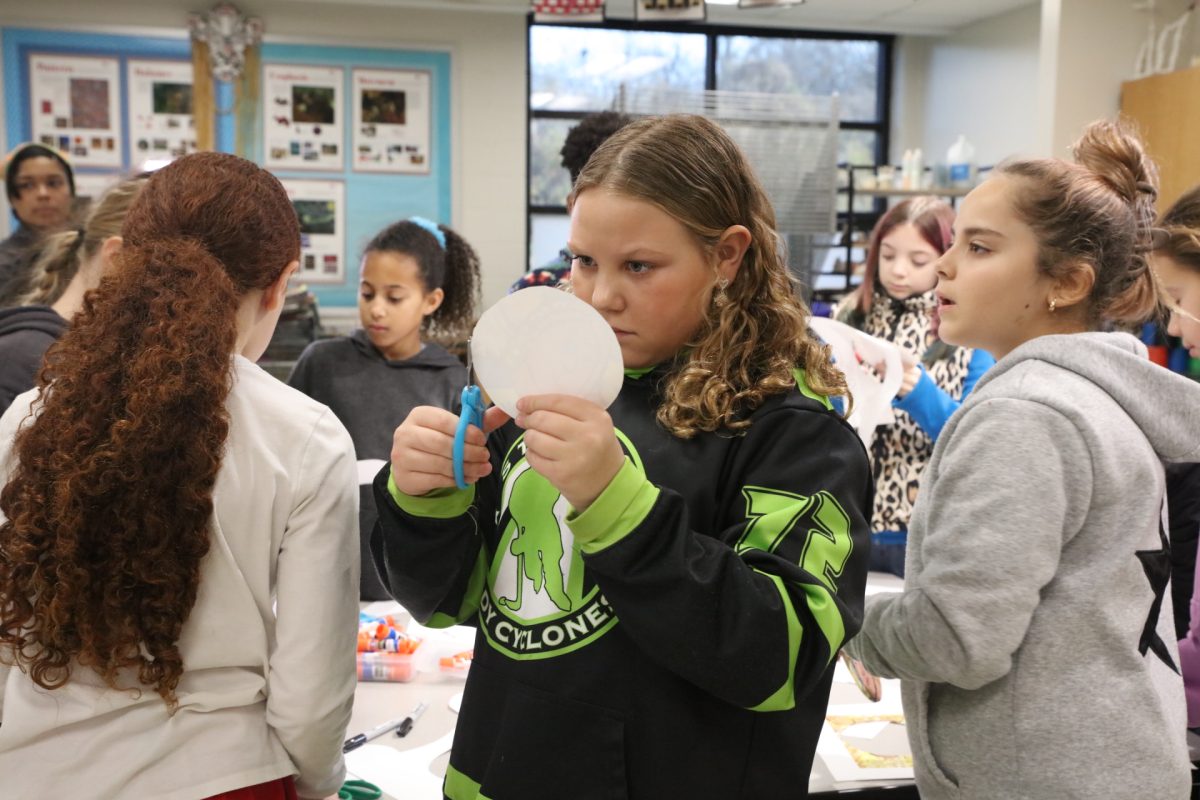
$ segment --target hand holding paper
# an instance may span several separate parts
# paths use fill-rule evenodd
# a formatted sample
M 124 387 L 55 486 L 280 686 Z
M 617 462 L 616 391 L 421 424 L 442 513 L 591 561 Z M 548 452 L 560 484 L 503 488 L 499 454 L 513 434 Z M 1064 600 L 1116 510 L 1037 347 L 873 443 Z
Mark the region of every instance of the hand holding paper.
M 525 429 L 526 456 L 531 467 L 549 481 L 567 500 L 576 511 L 583 511 L 603 492 L 624 463 L 624 454 L 616 438 L 611 418 L 606 411 L 588 400 L 561 394 L 525 396 L 518 403 L 520 413 L 516 419 L 517 424 Z
M 835 364 L 844 374 L 854 401 L 853 413 L 847 418 L 869 448 L 875 427 L 892 423 L 894 419 L 891 403 L 903 381 L 902 357 L 900 348 L 890 342 L 870 336 L 847 325 L 828 318 L 812 317 L 809 327 L 831 347 Z M 859 366 L 860 362 L 873 365 L 882 364 L 874 376 Z

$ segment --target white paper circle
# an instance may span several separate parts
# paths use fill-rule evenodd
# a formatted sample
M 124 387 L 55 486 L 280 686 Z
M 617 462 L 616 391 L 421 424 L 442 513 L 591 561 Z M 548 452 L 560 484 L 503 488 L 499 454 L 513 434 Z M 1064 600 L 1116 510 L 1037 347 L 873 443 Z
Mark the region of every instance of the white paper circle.
M 559 289 L 543 286 L 523 289 L 506 296 L 486 311 L 477 322 L 470 343 L 472 363 L 479 384 L 493 402 L 511 416 L 517 416 L 516 404 L 521 397 L 553 393 L 577 396 L 606 409 L 616 399 L 623 381 L 623 362 L 618 341 L 610 326 L 590 305 Z

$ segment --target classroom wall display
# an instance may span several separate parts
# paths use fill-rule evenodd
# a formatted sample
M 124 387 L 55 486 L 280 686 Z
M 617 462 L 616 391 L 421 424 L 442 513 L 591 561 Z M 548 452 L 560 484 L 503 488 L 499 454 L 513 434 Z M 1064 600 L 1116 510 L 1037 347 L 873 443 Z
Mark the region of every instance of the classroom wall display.
M 425 70 L 353 69 L 352 74 L 352 117 L 353 167 L 355 171 L 418 174 L 429 174 L 430 168 L 431 74 Z
M 90 57 L 31 52 L 29 56 L 29 88 L 32 141 L 55 147 L 71 155 L 74 166 L 123 167 L 122 128 L 120 113 L 120 89 L 119 60 L 114 57 Z
M 344 163 L 344 129 L 343 102 L 344 69 L 340 67 L 295 65 L 291 64 L 265 64 L 262 92 L 264 144 L 263 163 L 266 168 L 342 171 Z
M 126 65 L 128 100 L 128 122 L 131 167 L 135 172 L 145 169 L 148 161 L 153 166 L 196 151 L 196 134 L 192 109 L 193 73 L 191 62 L 152 60 L 129 60 Z
M 299 282 L 322 283 L 343 283 L 346 277 L 345 186 L 342 181 L 280 179 L 299 218 L 301 233 L 301 246 L 300 265 L 294 279 Z
M 635 0 L 635 18 L 640 21 L 704 21 L 706 17 L 706 6 L 704 0 Z

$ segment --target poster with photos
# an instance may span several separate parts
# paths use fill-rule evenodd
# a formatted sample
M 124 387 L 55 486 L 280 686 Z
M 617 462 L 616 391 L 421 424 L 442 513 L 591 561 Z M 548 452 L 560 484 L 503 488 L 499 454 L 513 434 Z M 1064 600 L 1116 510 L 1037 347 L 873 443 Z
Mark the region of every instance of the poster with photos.
M 135 171 L 144 170 L 147 165 L 158 166 L 196 150 L 196 135 L 192 108 L 193 72 L 191 62 L 152 60 L 129 60 L 127 64 L 128 118 L 131 168 Z
M 354 171 L 420 174 L 430 173 L 431 72 L 419 70 L 354 69 L 352 73 L 353 113 L 352 117 L 353 167 Z
M 262 91 L 264 110 L 263 122 L 264 140 L 264 166 L 271 168 L 340 171 L 344 168 L 343 101 L 344 69 L 339 67 L 309 66 L 285 64 L 265 64 Z
M 30 116 L 33 141 L 57 148 L 70 156 L 75 167 L 123 167 L 119 62 L 118 58 L 73 56 L 34 53 L 29 55 Z
M 280 179 L 295 210 L 300 223 L 301 239 L 300 265 L 293 279 L 299 283 L 343 283 L 345 279 L 345 187 L 342 181 Z

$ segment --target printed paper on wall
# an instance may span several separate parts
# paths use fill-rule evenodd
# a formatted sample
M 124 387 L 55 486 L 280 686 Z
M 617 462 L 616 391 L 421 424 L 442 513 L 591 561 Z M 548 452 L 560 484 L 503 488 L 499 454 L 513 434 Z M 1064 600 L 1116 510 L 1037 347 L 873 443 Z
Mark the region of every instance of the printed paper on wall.
M 136 171 L 158 166 L 196 150 L 196 139 L 192 103 L 193 80 L 191 62 L 147 60 L 129 60 L 127 64 L 127 80 L 129 105 L 130 157 L 132 169 Z
M 339 67 L 307 66 L 284 64 L 266 64 L 262 92 L 264 107 L 264 166 L 270 168 L 340 171 L 344 168 L 343 101 L 344 70 Z
M 345 184 L 341 181 L 329 181 L 280 179 L 300 220 L 301 246 L 300 265 L 294 279 L 298 282 L 317 283 L 341 283 L 345 281 Z
M 352 73 L 352 140 L 354 144 L 353 167 L 355 171 L 420 174 L 428 174 L 430 170 L 431 112 L 431 73 L 421 70 L 391 70 L 355 69 Z
M 120 105 L 119 62 L 117 58 L 29 54 L 30 116 L 33 141 L 59 149 L 70 156 L 75 166 L 122 167 L 122 125 L 119 112 Z

